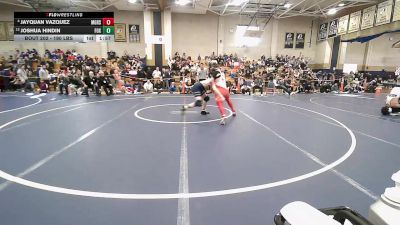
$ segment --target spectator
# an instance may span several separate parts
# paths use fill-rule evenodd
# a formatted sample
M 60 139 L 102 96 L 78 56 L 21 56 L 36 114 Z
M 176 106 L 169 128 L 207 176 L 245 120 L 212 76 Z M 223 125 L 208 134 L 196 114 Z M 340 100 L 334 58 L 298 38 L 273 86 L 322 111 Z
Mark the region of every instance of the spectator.
M 172 81 L 172 76 L 168 68 L 163 68 L 163 76 L 164 86 L 167 90 L 169 88 L 170 84 Z
M 155 67 L 157 68 L 153 71 L 152 76 L 152 78 L 155 80 L 160 80 L 161 78 L 161 70 L 160 72 L 159 67 Z
M 62 90 L 65 90 L 65 95 L 69 95 L 69 90 L 68 86 L 69 84 L 69 80 L 67 76 L 66 76 L 64 71 L 62 70 L 61 69 L 58 75 L 59 92 L 60 95 L 64 94 L 64 91 Z
M 48 84 L 43 80 L 41 80 L 39 85 L 40 91 L 40 93 L 48 93 Z
M 203 62 L 202 64 L 201 62 L 200 67 L 197 71 L 198 80 L 201 81 L 202 81 L 208 78 L 208 72 L 206 68 L 205 69 Z
M 161 81 L 162 80 L 155 80 L 154 89 L 155 92 L 156 90 L 157 94 L 160 94 L 163 90 L 163 85 Z
M 153 85 L 150 80 L 146 80 L 148 81 L 144 84 L 143 89 L 144 87 L 144 93 L 152 93 L 153 91 Z
M 98 94 L 100 94 L 100 90 L 102 86 L 107 96 L 113 95 L 113 87 L 109 78 L 106 76 L 105 75 L 104 71 L 100 70 L 98 73 L 99 76 L 98 77 L 97 84 L 98 82 Z
M 255 93 L 257 89 L 258 90 L 260 90 L 258 91 L 262 94 L 260 95 L 263 95 L 263 83 L 264 83 L 260 76 L 258 76 L 254 81 L 254 85 L 252 89 L 253 93 Z
M 75 95 L 76 95 L 80 94 L 81 90 L 82 87 L 84 86 L 82 81 L 78 75 L 77 74 L 73 75 L 71 73 L 69 77 L 68 75 L 69 83 L 69 85 L 68 86 L 70 90 L 70 94 L 75 93 Z
M 49 72 L 46 67 L 46 65 L 42 65 L 39 71 L 39 76 L 40 80 L 44 82 L 48 85 L 50 84 L 50 77 Z
M 172 94 L 177 91 L 177 86 L 176 88 L 175 82 L 172 82 L 169 88 L 170 94 Z
M 84 75 L 83 80 L 82 78 L 83 84 L 83 90 L 82 95 L 89 97 L 89 88 L 92 89 L 93 92 L 96 92 L 94 85 L 94 79 L 93 81 L 94 73 L 93 71 L 89 71 L 89 73 Z

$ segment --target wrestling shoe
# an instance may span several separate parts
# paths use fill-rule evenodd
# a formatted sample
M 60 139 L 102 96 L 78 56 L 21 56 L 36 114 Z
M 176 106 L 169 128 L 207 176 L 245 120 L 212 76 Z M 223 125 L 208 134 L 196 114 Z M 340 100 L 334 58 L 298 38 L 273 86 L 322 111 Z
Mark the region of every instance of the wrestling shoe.
M 201 111 L 201 115 L 206 115 L 210 113 L 210 112 L 203 110 Z
M 225 119 L 226 118 L 222 118 L 220 122 L 220 125 L 225 125 L 226 124 Z

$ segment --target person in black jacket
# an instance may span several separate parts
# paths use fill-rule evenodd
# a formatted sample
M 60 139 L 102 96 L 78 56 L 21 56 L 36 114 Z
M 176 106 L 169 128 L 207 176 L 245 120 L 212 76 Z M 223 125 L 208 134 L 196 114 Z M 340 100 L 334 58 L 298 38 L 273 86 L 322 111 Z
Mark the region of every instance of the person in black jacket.
M 93 71 L 89 71 L 89 73 L 84 75 L 83 79 L 83 83 L 84 85 L 82 95 L 84 95 L 88 97 L 89 97 L 89 88 L 91 88 L 95 93 L 94 83 L 92 77 L 94 77 L 94 75 Z
M 155 82 L 154 86 L 154 90 L 159 94 L 163 91 L 163 85 L 161 81 L 162 80 L 156 80 L 153 82 Z
M 93 84 L 94 91 L 96 95 L 96 96 L 100 96 L 101 95 L 100 92 L 101 86 L 99 86 L 99 81 L 98 83 L 100 75 L 98 73 L 96 74 L 98 75 L 91 77 Z
M 84 85 L 81 79 L 78 75 L 74 74 L 76 75 L 71 75 L 67 78 L 69 78 L 69 84 L 70 82 L 69 86 L 71 90 L 71 92 L 75 92 L 76 95 L 78 95 L 78 93 L 80 90 Z
M 113 88 L 110 79 L 104 75 L 104 73 L 101 69 L 98 74 L 98 79 L 97 81 L 99 89 L 102 87 L 103 87 L 104 91 L 105 91 L 107 96 L 112 95 L 113 95 Z

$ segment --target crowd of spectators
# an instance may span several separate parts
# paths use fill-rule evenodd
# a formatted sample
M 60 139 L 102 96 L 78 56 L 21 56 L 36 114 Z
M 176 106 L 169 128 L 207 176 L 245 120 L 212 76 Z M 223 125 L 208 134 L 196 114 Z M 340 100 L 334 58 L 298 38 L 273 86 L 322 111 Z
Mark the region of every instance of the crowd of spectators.
M 387 82 L 391 83 L 400 82 L 400 74 L 396 77 L 374 76 L 367 74 L 350 72 L 349 74 L 328 73 L 321 71 L 317 72 L 310 69 L 308 60 L 302 55 L 298 56 L 278 55 L 273 58 L 262 56 L 257 60 L 250 59 L 232 54 L 217 55 L 213 52 L 210 56 L 193 58 L 184 54 L 175 53 L 168 61 L 168 66 L 164 68 L 157 67 L 153 69 L 146 65 L 146 58 L 139 55 L 124 55 L 120 57 L 113 51 L 108 52 L 107 57 L 91 57 L 77 53 L 75 50 L 66 50 L 56 49 L 52 51 L 46 50 L 42 56 L 34 49 L 28 49 L 23 52 L 16 50 L 14 55 L 0 58 L 0 90 L 14 90 L 47 92 L 51 90 L 57 91 L 61 94 L 80 94 L 89 96 L 89 92 L 100 96 L 103 91 L 106 95 L 118 94 L 155 93 L 190 93 L 190 88 L 195 82 L 207 79 L 210 65 L 217 65 L 226 76 L 228 85 L 232 93 L 253 94 L 266 94 L 270 92 L 281 92 L 289 94 L 302 92 L 306 93 L 325 92 L 374 92 L 377 86 Z
M 304 93 L 327 92 L 338 92 L 340 91 L 350 93 L 367 91 L 368 92 L 374 92 L 376 87 L 384 83 L 388 83 L 392 84 L 396 82 L 400 85 L 400 76 L 395 77 L 385 76 L 385 71 L 382 71 L 382 76 L 374 76 L 368 73 L 352 73 L 346 74 L 334 72 L 314 71 L 309 67 L 309 61 L 302 55 L 298 56 L 278 55 L 274 58 L 269 58 L 262 56 L 257 60 L 252 60 L 245 57 L 239 57 L 235 54 L 231 54 L 217 55 L 213 53 L 209 56 L 205 56 L 204 59 L 199 55 L 197 59 L 176 53 L 173 58 L 169 60 L 169 65 L 174 73 L 185 77 L 186 86 L 190 86 L 194 81 L 204 79 L 207 75 L 207 69 L 203 68 L 210 64 L 218 64 L 229 78 L 228 84 L 231 88 L 232 93 L 252 94 L 259 93 L 262 95 L 277 90 L 281 90 L 285 93 L 289 94 L 302 92 Z

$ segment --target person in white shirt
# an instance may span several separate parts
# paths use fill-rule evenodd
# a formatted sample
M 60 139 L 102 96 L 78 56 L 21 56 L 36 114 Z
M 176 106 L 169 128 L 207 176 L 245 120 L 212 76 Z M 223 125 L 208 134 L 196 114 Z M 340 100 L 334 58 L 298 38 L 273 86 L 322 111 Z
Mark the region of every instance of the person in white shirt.
M 46 65 L 42 65 L 41 69 L 39 71 L 39 76 L 40 80 L 44 81 L 48 86 L 50 83 L 50 77 L 49 72 L 46 68 Z
M 46 65 L 42 65 L 42 66 L 39 71 L 39 78 L 42 80 L 49 80 L 50 78 L 49 71 L 46 69 Z
M 17 70 L 17 74 L 19 81 L 23 84 L 28 80 L 27 71 L 25 69 L 25 65 L 21 65 L 19 69 Z
M 206 68 L 205 68 L 203 63 L 201 63 L 200 67 L 197 72 L 198 77 L 199 81 L 203 81 L 203 80 L 207 79 L 208 75 L 208 72 Z
M 152 93 L 154 88 L 153 85 L 150 80 L 146 80 L 148 81 L 144 84 L 143 89 L 144 87 L 144 92 L 147 93 Z
M 10 83 L 14 84 L 18 88 L 23 88 L 23 92 L 24 91 L 28 88 L 29 88 L 27 80 L 28 79 L 26 70 L 24 65 L 20 65 L 17 71 L 16 78 Z
M 159 67 L 156 67 L 156 71 L 155 69 L 152 74 L 154 80 L 155 79 L 156 80 L 157 78 L 158 80 L 161 79 L 161 70 L 160 72 Z

